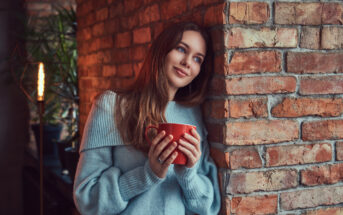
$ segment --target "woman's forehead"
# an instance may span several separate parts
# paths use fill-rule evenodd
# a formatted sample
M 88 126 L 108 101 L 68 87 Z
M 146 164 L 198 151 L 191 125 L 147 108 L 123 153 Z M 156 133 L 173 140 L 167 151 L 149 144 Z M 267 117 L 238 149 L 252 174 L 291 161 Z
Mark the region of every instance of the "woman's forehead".
M 203 37 L 200 32 L 189 30 L 183 32 L 182 37 L 180 43 L 186 44 L 191 50 L 202 55 L 205 55 L 206 53 L 206 43 Z

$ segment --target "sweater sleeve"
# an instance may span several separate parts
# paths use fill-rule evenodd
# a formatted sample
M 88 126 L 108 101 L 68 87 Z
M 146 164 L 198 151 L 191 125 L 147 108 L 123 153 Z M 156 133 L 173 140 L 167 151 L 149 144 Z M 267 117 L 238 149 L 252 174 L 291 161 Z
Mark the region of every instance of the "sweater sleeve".
M 182 167 L 178 166 L 175 170 L 177 180 L 181 187 L 183 192 L 183 200 L 186 208 L 194 213 L 201 214 L 208 214 L 206 215 L 218 214 L 220 207 L 221 202 L 220 198 L 220 194 L 217 175 L 217 169 L 213 161 L 209 155 L 208 145 L 207 141 L 202 141 L 202 156 L 197 165 L 192 168 Z
M 153 186 L 163 181 L 153 173 L 147 160 L 143 166 L 139 166 L 123 174 L 114 162 L 112 150 L 117 145 L 121 145 L 116 143 L 109 143 L 117 140 L 110 138 L 108 127 L 114 127 L 112 114 L 113 106 L 110 108 L 104 108 L 109 102 L 103 97 L 92 106 L 92 109 L 88 117 L 83 136 L 81 150 L 74 183 L 74 200 L 78 209 L 83 215 L 92 214 L 120 214 L 127 206 L 130 199 L 144 192 Z

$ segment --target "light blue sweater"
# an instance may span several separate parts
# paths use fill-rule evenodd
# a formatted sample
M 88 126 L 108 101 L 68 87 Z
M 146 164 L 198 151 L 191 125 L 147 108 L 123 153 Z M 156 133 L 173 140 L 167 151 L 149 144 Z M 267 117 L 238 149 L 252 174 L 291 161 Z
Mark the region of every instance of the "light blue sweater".
M 115 93 L 111 91 L 105 91 L 94 103 L 86 123 L 80 150 L 80 158 L 74 184 L 74 200 L 79 211 L 84 215 L 124 214 L 129 215 L 170 215 L 193 214 L 207 215 L 218 214 L 220 206 L 220 195 L 217 178 L 217 169 L 209 155 L 209 148 L 206 139 L 207 133 L 204 127 L 199 107 L 189 108 L 180 105 L 173 101 L 169 102 L 166 109 L 166 118 L 168 122 L 190 124 L 197 126 L 197 130 L 202 139 L 201 143 L 202 157 L 193 168 L 184 167 L 181 171 L 175 171 L 173 163 L 169 168 L 167 175 L 164 179 L 157 177 L 151 169 L 146 155 L 130 146 L 124 145 L 115 126 L 114 117 Z

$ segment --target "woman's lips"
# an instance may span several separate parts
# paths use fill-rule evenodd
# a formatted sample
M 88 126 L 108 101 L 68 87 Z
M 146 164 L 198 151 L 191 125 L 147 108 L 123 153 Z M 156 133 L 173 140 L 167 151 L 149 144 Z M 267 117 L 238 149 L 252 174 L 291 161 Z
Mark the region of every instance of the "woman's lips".
M 174 67 L 174 68 L 176 72 L 180 77 L 185 77 L 189 75 L 181 69 L 180 69 L 176 67 Z

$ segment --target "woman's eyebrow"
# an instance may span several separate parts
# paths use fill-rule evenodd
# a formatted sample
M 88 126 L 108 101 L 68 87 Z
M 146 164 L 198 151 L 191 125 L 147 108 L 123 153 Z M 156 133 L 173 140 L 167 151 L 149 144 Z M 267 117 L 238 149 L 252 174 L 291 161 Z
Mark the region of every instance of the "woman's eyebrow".
M 189 45 L 181 41 L 180 43 L 184 45 L 184 47 L 185 45 L 188 50 L 190 48 Z M 198 52 L 197 55 L 199 55 L 203 57 L 204 59 L 205 55 L 203 54 Z

